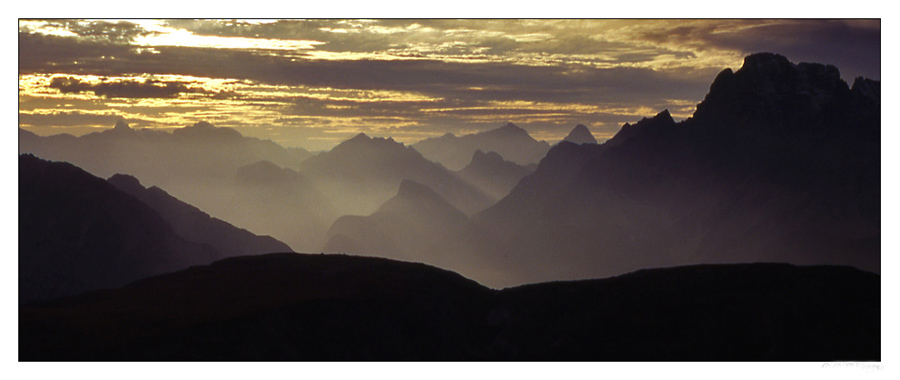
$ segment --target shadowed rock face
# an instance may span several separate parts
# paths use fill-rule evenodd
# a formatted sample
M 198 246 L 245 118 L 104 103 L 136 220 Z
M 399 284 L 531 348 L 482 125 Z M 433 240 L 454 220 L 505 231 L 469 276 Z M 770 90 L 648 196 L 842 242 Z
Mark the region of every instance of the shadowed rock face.
M 509 122 L 504 126 L 493 130 L 457 137 L 449 133 L 441 137 L 426 139 L 412 145 L 417 151 L 430 160 L 438 162 L 452 170 L 460 170 L 470 161 L 475 151 L 480 150 L 484 152 L 496 152 L 506 159 L 521 165 L 526 165 L 539 162 L 550 148 L 548 143 L 535 140 L 523 129 Z
M 614 275 L 642 268 L 708 262 L 776 261 L 803 264 L 843 264 L 879 272 L 880 266 L 880 82 L 860 79 L 850 89 L 834 67 L 814 64 L 794 64 L 775 54 L 749 55 L 740 71 L 725 70 L 718 76 L 692 118 L 676 123 L 666 111 L 632 125 L 626 124 L 614 138 L 601 145 L 577 145 L 564 142 L 553 148 L 535 171 L 494 206 L 475 216 L 476 224 L 490 231 L 501 245 L 492 255 L 505 258 L 501 264 L 522 272 L 522 282 Z
M 647 270 L 608 279 L 537 284 L 497 291 L 485 288 L 456 274 L 420 264 L 338 255 L 275 254 L 234 258 L 140 281 L 124 287 L 19 308 L 19 360 L 201 360 L 357 360 L 506 360 L 787 361 L 880 360 L 880 276 L 845 267 L 798 267 L 782 264 L 714 265 Z
M 117 189 L 112 185 L 70 164 L 45 161 L 30 155 L 20 155 L 19 161 L 19 302 L 23 303 L 82 293 L 90 290 L 120 286 L 140 278 L 185 268 L 192 265 L 204 264 L 223 257 L 222 253 L 210 246 L 188 241 L 181 237 L 162 216 L 144 203 Z

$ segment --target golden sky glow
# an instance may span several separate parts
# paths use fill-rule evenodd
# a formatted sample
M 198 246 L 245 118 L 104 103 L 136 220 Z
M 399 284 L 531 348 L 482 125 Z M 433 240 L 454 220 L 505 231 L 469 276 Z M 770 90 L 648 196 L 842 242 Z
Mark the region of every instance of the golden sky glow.
M 795 62 L 812 61 L 837 65 L 849 82 L 859 75 L 880 79 L 880 20 L 417 20 L 19 20 L 19 126 L 40 134 L 65 133 L 80 134 L 112 126 L 120 118 L 139 128 L 176 128 L 202 121 L 238 129 L 245 135 L 268 138 L 287 146 L 325 149 L 358 132 L 392 136 L 403 143 L 441 134 L 492 129 L 511 121 L 527 129 L 533 136 L 552 141 L 561 138 L 577 124 L 586 124 L 599 139 L 611 137 L 624 122 L 633 122 L 667 109 L 677 118 L 688 118 L 718 72 L 726 68 L 738 69 L 745 55 L 762 50 L 783 54 Z

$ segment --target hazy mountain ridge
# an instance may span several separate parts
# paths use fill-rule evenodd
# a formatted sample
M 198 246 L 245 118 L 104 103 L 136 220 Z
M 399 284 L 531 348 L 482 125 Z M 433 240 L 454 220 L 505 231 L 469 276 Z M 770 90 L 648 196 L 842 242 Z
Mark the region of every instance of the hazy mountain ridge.
M 107 178 L 115 174 L 129 174 L 141 179 L 144 184 L 163 188 L 176 197 L 201 209 L 213 216 L 227 220 L 230 208 L 231 184 L 237 168 L 262 160 L 266 160 L 287 168 L 299 168 L 301 162 L 311 155 L 307 152 L 296 149 L 286 149 L 271 141 L 242 136 L 238 131 L 229 128 L 215 127 L 205 121 L 169 132 L 145 129 L 133 129 L 121 120 L 114 128 L 77 137 L 69 135 L 58 135 L 42 137 L 20 129 L 19 153 L 32 153 L 45 159 L 70 162 L 99 177 Z M 259 233 L 268 233 L 263 231 L 253 231 Z
M 470 163 L 464 168 L 456 172 L 462 179 L 477 187 L 487 194 L 497 200 L 501 199 L 510 193 L 512 188 L 516 186 L 520 180 L 532 172 L 527 168 L 510 161 L 506 160 L 496 152 L 489 152 L 485 153 L 480 150 L 476 150 Z
M 538 141 L 533 138 L 523 129 L 511 123 L 509 123 L 499 128 L 479 133 L 468 134 L 458 137 L 449 133 L 437 138 L 429 138 L 410 145 L 428 159 L 442 164 L 452 170 L 460 170 L 468 163 L 476 150 L 481 150 L 485 152 L 496 152 L 508 160 L 523 166 L 539 162 L 550 148 L 549 144 L 543 141 Z
M 140 200 L 158 212 L 175 230 L 178 234 L 187 240 L 212 246 L 224 257 L 279 252 L 291 252 L 290 247 L 283 243 L 269 236 L 257 236 L 246 230 L 234 226 L 227 222 L 212 217 L 195 207 L 179 200 L 158 187 L 144 188 L 138 179 L 128 175 L 117 174 L 106 180 L 118 189 Z
M 343 360 L 473 360 L 712 361 L 881 361 L 880 314 L 880 276 L 845 267 L 799 267 L 782 264 L 713 265 L 647 270 L 607 279 L 536 284 L 498 291 L 485 288 L 459 275 L 425 265 L 380 259 L 334 255 L 275 254 L 227 259 L 209 265 L 142 280 L 125 287 L 20 308 L 19 361 L 90 360 L 198 360 L 202 361 Z
M 403 180 L 396 195 L 384 203 L 373 213 L 367 216 L 347 215 L 338 218 L 328 231 L 324 251 L 328 253 L 343 253 L 365 256 L 373 256 L 419 262 L 466 274 L 478 273 L 479 277 L 492 276 L 494 272 L 485 273 L 481 270 L 490 270 L 482 261 L 477 253 L 480 247 L 485 245 L 481 231 L 472 228 L 468 217 L 428 186 L 409 180 Z
M 371 138 L 361 133 L 355 137 L 343 142 L 328 152 L 321 153 L 304 161 L 301 172 L 314 179 L 321 188 L 334 199 L 340 215 L 366 214 L 370 213 L 395 194 L 402 181 L 410 180 L 427 185 L 464 213 L 471 214 L 481 210 L 493 204 L 493 200 L 479 190 L 458 178 L 455 174 L 438 164 L 424 158 L 417 150 L 388 138 Z

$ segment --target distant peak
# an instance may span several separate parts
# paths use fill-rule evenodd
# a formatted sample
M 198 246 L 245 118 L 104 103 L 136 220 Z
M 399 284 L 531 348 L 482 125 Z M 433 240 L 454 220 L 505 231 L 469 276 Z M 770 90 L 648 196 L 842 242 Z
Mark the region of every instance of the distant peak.
M 174 130 L 173 133 L 182 136 L 189 136 L 195 138 L 206 138 L 211 137 L 236 140 L 243 137 L 238 131 L 232 128 L 224 127 L 217 127 L 210 123 L 205 121 L 201 121 L 189 126 Z
M 207 129 L 216 128 L 214 125 L 206 121 L 200 121 L 191 126 L 193 128 L 202 128 Z
M 582 144 L 586 143 L 593 144 L 597 144 L 597 140 L 592 134 L 587 127 L 582 124 L 578 124 L 570 132 L 562 141 L 573 142 L 571 143 Z
M 119 119 L 116 123 L 113 129 L 116 130 L 131 130 L 130 126 L 123 120 Z
M 368 141 L 372 139 L 364 133 L 360 133 L 345 141 L 346 142 L 359 142 Z
M 510 122 L 505 125 L 499 128 L 498 130 L 503 131 L 509 133 L 519 133 L 524 132 L 528 133 L 525 130 L 518 126 Z

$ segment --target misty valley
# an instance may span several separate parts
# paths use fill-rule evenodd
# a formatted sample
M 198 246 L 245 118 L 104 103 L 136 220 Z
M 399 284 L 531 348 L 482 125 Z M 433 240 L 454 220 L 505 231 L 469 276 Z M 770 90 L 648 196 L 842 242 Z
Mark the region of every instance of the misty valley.
M 123 119 L 110 129 L 83 135 L 39 135 L 19 127 L 19 359 L 24 361 L 289 360 L 821 361 L 881 359 L 881 82 L 860 77 L 848 85 L 833 65 L 792 62 L 780 54 L 758 53 L 746 57 L 741 69 L 720 71 L 691 117 L 678 121 L 666 109 L 626 124 L 610 139 L 599 142 L 585 125 L 577 125 L 560 141 L 539 141 L 513 122 L 476 133 L 425 138 L 410 145 L 361 133 L 324 152 L 286 146 L 204 122 L 169 131 L 133 128 Z

